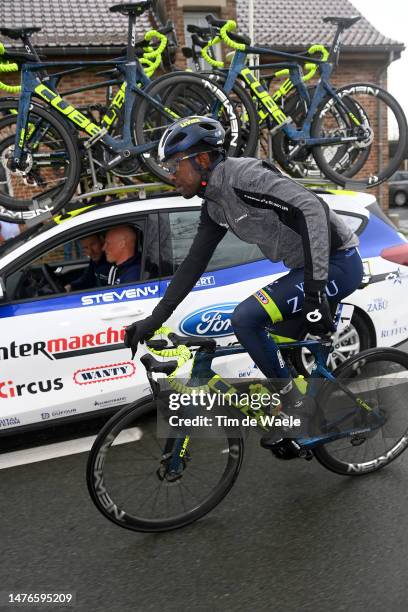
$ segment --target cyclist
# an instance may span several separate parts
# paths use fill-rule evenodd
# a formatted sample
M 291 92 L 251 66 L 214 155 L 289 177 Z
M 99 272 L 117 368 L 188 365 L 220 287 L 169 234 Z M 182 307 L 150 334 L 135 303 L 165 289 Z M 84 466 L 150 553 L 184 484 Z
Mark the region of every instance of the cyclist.
M 135 354 L 138 343 L 149 338 L 164 322 L 193 288 L 205 269 L 216 247 L 229 229 L 242 240 L 258 245 L 264 255 L 272 261 L 282 261 L 289 270 L 287 274 L 260 289 L 237 306 L 231 320 L 236 336 L 265 376 L 277 380 L 284 412 L 310 416 L 315 407 L 309 405 L 310 399 L 299 392 L 281 355 L 278 346 L 264 328 L 269 325 L 279 337 L 296 338 L 306 331 L 319 337 L 335 331 L 331 309 L 360 285 L 363 274 L 362 262 L 357 249 L 358 238 L 319 196 L 281 173 L 269 162 L 252 158 L 225 158 L 223 147 L 224 131 L 219 122 L 210 118 L 191 116 L 177 121 L 168 127 L 161 139 L 158 150 L 160 159 L 169 172 L 178 191 L 187 199 L 200 194 L 204 199 L 199 226 L 189 252 L 177 270 L 163 297 L 150 316 L 129 326 L 126 331 L 125 342 Z M 260 441 L 264 447 L 273 448 L 283 436 L 272 435 Z

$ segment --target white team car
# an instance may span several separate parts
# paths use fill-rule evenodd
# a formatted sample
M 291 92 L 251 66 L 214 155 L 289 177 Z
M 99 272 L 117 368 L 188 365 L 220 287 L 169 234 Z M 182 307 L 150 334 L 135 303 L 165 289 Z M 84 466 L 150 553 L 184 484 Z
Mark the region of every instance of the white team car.
M 188 251 L 199 219 L 201 200 L 186 200 L 178 196 L 165 195 L 151 199 L 122 202 L 97 207 L 62 222 L 50 221 L 46 226 L 29 228 L 25 233 L 0 247 L 0 433 L 7 434 L 28 426 L 40 427 L 60 419 L 70 419 L 96 412 L 111 411 L 147 393 L 147 378 L 138 357 L 145 349 L 141 347 L 134 361 L 123 343 L 124 328 L 132 322 L 149 314 L 164 292 L 172 275 Z M 408 261 L 406 241 L 387 220 L 372 195 L 357 193 L 327 192 L 321 195 L 360 237 L 360 250 L 366 269 L 366 287 L 352 294 L 346 301 L 355 306 L 350 325 L 339 334 L 332 360 L 333 366 L 351 354 L 372 346 L 394 346 L 408 339 L 408 319 L 406 306 Z M 222 345 L 235 341 L 230 318 L 235 306 L 247 296 L 285 272 L 284 265 L 265 260 L 256 245 L 242 243 L 233 233 L 228 233 L 217 249 L 207 269 L 192 292 L 177 309 L 168 323 L 178 333 L 216 337 Z M 99 287 L 68 293 L 61 288 L 79 275 L 88 264 L 86 258 L 76 256 L 75 243 L 79 238 L 95 233 L 102 233 L 118 224 L 129 224 L 138 231 L 142 266 L 141 281 L 133 284 Z M 256 376 L 254 364 L 247 355 L 238 355 L 227 363 L 217 360 L 220 373 L 234 377 Z

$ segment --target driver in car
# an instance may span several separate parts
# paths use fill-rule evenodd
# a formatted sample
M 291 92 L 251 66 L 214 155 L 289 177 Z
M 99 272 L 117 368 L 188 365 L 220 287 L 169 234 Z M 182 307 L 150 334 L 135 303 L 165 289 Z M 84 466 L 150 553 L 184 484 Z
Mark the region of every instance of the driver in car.
M 104 241 L 103 237 L 97 233 L 89 236 L 85 237 L 80 240 L 83 251 L 90 259 L 89 263 L 79 278 L 75 279 L 64 287 L 67 292 L 91 288 L 108 284 L 108 280 L 109 272 L 111 267 L 107 260 L 103 249 Z

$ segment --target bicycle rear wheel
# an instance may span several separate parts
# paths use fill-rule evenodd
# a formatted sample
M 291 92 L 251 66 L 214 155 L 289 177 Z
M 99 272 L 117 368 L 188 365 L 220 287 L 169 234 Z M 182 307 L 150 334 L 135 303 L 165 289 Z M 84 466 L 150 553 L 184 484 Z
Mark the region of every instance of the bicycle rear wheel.
M 204 516 L 220 502 L 231 488 L 239 472 L 243 456 L 243 439 L 228 437 L 197 437 L 192 435 L 180 465 L 180 473 L 170 474 L 169 469 L 175 450 L 175 446 L 166 449 L 166 439 L 157 437 L 157 407 L 153 397 L 148 397 L 138 401 L 122 410 L 111 418 L 98 435 L 90 452 L 87 468 L 87 478 L 88 490 L 95 505 L 104 516 L 121 527 L 136 531 L 151 532 L 160 532 L 183 527 Z
M 322 174 L 314 158 L 312 148 L 304 146 L 299 151 L 291 160 L 289 156 L 293 149 L 297 147 L 297 143 L 290 140 L 284 130 L 280 130 L 274 136 L 272 140 L 273 155 L 281 167 L 292 176 L 296 178 L 319 178 Z M 331 167 L 338 166 L 338 171 L 346 177 L 352 177 L 364 166 L 369 154 L 369 149 L 360 149 L 351 144 L 345 144 L 341 146 L 325 147 L 325 157 Z M 291 117 L 298 128 L 302 127 L 306 118 L 307 107 L 305 102 L 298 93 L 294 93 L 285 100 L 284 111 L 286 115 Z M 335 104 L 330 109 L 330 132 L 325 132 L 326 136 L 342 134 L 347 131 L 348 125 L 339 111 Z M 353 108 L 354 114 L 358 114 L 357 106 L 349 98 L 349 103 Z M 313 98 L 315 88 L 309 88 L 309 97 Z
M 318 402 L 326 420 L 333 422 L 342 415 L 351 414 L 351 423 L 342 422 L 341 431 L 349 428 L 350 434 L 312 450 L 318 461 L 328 469 L 342 475 L 361 475 L 379 470 L 397 458 L 408 447 L 408 409 L 406 400 L 408 391 L 408 354 L 392 348 L 382 349 L 377 348 L 366 350 L 350 358 L 336 369 L 333 373 L 344 385 L 377 413 L 382 419 L 377 423 L 364 408 L 356 409 L 356 403 L 331 382 L 323 387 Z M 363 419 L 368 419 L 367 432 L 361 434 Z
M 80 176 L 80 162 L 75 138 L 61 120 L 52 113 L 37 104 L 33 104 L 29 110 L 24 149 L 24 169 L 20 171 L 11 171 L 10 164 L 14 150 L 17 116 L 9 111 L 18 110 L 18 100 L 0 102 L 0 115 L 2 110 L 7 113 L 0 121 L 0 163 L 3 177 L 0 192 L 0 204 L 6 208 L 15 211 L 25 211 L 36 208 L 47 208 L 51 212 L 56 212 L 68 202 L 76 190 Z
M 342 135 L 348 138 L 355 138 L 354 142 L 349 141 L 347 151 L 351 152 L 350 145 L 357 150 L 365 150 L 368 154 L 363 167 L 353 174 L 352 179 L 353 185 L 360 188 L 373 187 L 388 179 L 398 168 L 403 158 L 407 142 L 407 123 L 403 110 L 396 100 L 387 92 L 376 85 L 358 83 L 340 88 L 336 93 L 341 99 L 344 105 L 344 112 L 349 116 L 348 127 L 342 131 Z M 320 145 L 313 147 L 313 154 L 317 164 L 327 178 L 342 186 L 351 180 L 344 173 L 344 160 L 343 155 L 333 157 L 331 152 L 333 145 L 327 147 Z M 330 134 L 333 129 L 333 120 L 331 109 L 339 106 L 334 97 L 325 100 L 315 113 L 311 128 L 311 136 L 317 138 Z M 394 151 L 391 155 L 388 148 L 389 135 L 397 144 Z M 340 149 L 344 144 L 339 142 Z
M 181 72 L 165 75 L 152 83 L 144 92 L 154 99 L 161 106 L 154 105 L 151 100 L 144 98 L 141 102 L 137 99 L 133 111 L 133 118 L 135 129 L 135 140 L 138 145 L 156 143 L 151 152 L 141 155 L 143 163 L 148 170 L 163 181 L 171 184 L 168 173 L 164 171 L 157 157 L 157 145 L 166 128 L 176 119 L 193 115 L 211 116 L 217 118 L 223 126 L 226 132 L 226 151 L 229 156 L 236 156 L 240 153 L 241 130 L 241 124 L 228 97 L 215 83 L 201 75 Z

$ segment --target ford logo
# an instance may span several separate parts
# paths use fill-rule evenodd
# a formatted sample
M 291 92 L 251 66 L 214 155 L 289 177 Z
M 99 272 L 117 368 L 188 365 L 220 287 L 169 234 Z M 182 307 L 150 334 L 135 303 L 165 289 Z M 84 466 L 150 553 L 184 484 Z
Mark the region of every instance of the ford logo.
M 231 324 L 231 316 L 238 303 L 225 303 L 218 304 L 197 310 L 186 317 L 181 321 L 180 326 L 181 332 L 187 335 L 222 337 L 234 334 Z

